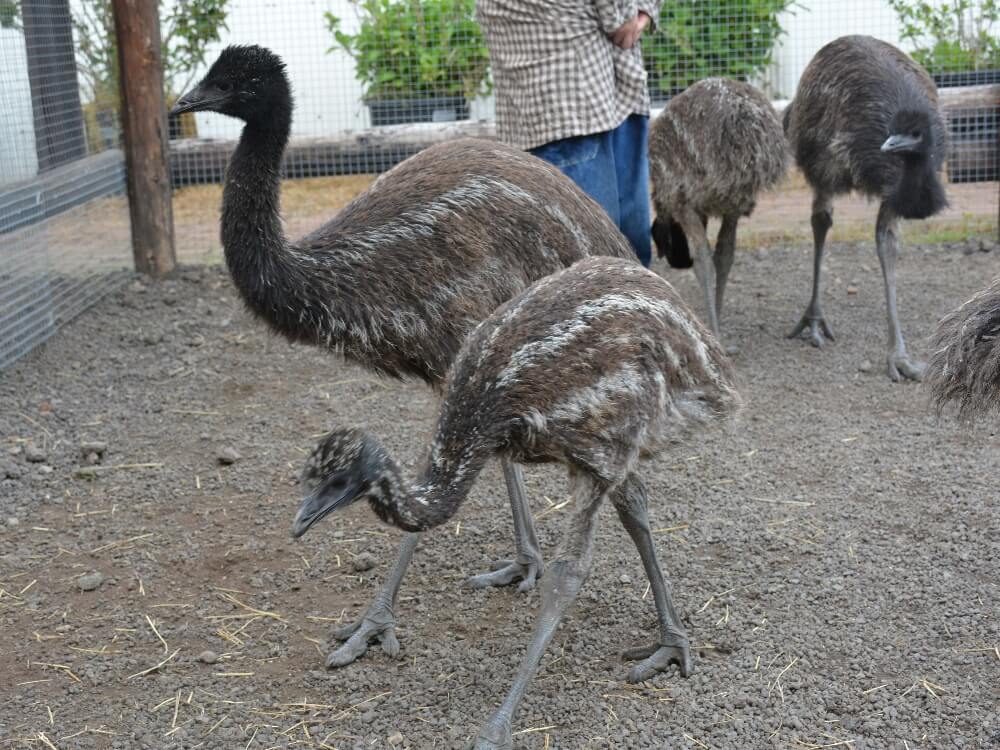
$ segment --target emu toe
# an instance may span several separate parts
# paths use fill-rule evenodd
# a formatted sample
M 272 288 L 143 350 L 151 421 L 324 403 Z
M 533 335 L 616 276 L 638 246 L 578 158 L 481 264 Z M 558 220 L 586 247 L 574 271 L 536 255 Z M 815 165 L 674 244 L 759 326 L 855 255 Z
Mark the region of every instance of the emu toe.
M 503 560 L 495 562 L 492 572 L 479 574 L 471 577 L 467 580 L 467 586 L 476 589 L 505 586 L 519 580 L 518 593 L 524 593 L 534 588 L 536 581 L 542 574 L 543 566 L 540 556 L 523 562 L 515 560 Z
M 474 741 L 468 746 L 468 750 L 513 750 L 512 730 L 509 722 L 503 719 L 492 718 L 480 730 Z
M 887 356 L 888 373 L 889 377 L 895 382 L 900 382 L 906 379 L 917 381 L 922 381 L 926 370 L 926 363 L 915 361 L 905 352 L 899 353 L 892 351 Z
M 360 621 L 333 631 L 333 637 L 344 642 L 327 656 L 325 665 L 329 668 L 339 668 L 352 663 L 367 652 L 370 643 L 379 642 L 384 653 L 391 657 L 397 656 L 400 650 L 400 644 L 395 634 L 396 620 L 391 610 L 383 605 L 374 604 Z
M 807 311 L 796 326 L 788 336 L 788 338 L 798 338 L 808 327 L 809 333 L 808 338 L 811 344 L 818 348 L 822 348 L 825 339 L 834 340 L 834 336 L 831 328 L 821 313 L 815 314 Z
M 626 660 L 641 660 L 628 673 L 627 680 L 631 683 L 638 683 L 649 679 L 659 672 L 665 671 L 672 664 L 677 664 L 681 675 L 686 678 L 693 672 L 693 668 L 689 645 L 686 641 L 675 645 L 663 645 L 658 642 L 625 651 L 621 656 Z

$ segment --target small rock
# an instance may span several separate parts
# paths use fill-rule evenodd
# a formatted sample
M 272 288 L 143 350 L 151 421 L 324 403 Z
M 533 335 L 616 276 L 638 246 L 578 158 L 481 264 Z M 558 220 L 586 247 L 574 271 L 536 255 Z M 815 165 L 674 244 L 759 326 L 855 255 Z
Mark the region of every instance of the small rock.
M 869 373 L 873 370 L 873 366 L 872 362 L 868 360 L 864 360 L 859 364 L 858 370 L 863 373 Z
M 760 248 L 755 252 L 755 256 L 756 260 L 765 260 L 768 256 L 767 250 Z
M 103 456 L 107 449 L 107 443 L 102 441 L 85 441 L 80 444 L 81 454 L 86 457 L 93 453 L 97 454 L 98 458 Z
M 20 479 L 22 475 L 22 468 L 11 462 L 1 464 L 0 469 L 0 479 L 5 478 L 15 480 Z
M 20 521 L 15 517 L 9 517 L 6 521 L 6 525 L 11 528 L 19 527 Z
M 740 346 L 733 344 L 731 344 L 725 347 L 726 353 L 730 356 L 737 356 L 740 352 Z
M 38 463 L 44 462 L 46 460 L 47 456 L 46 452 L 33 443 L 28 443 L 28 444 L 25 450 L 25 457 L 29 462 Z
M 38 468 L 38 473 L 41 475 L 47 475 L 53 473 L 54 469 L 50 466 L 46 464 L 41 464 Z
M 396 746 L 402 744 L 404 740 L 403 736 L 400 732 L 396 731 L 387 738 L 388 743 L 393 746 Z
M 103 573 L 97 572 L 92 573 L 81 576 L 77 579 L 77 584 L 82 591 L 92 591 L 98 589 L 104 581 Z
M 849 295 L 855 295 L 859 292 L 857 287 L 853 285 L 849 285 L 846 289 L 846 293 Z
M 629 584 L 633 581 L 632 580 L 630 576 L 626 574 L 622 574 L 619 579 L 621 583 L 625 584 Z
M 376 563 L 375 557 L 369 553 L 361 553 L 354 558 L 352 562 L 353 569 L 357 572 L 363 572 L 372 569 Z
M 218 451 L 216 456 L 220 465 L 230 465 L 242 459 L 241 454 L 234 448 L 230 446 L 227 446 L 222 448 Z
M 214 651 L 206 650 L 200 653 L 197 659 L 201 662 L 207 664 L 215 664 L 218 659 L 218 655 Z

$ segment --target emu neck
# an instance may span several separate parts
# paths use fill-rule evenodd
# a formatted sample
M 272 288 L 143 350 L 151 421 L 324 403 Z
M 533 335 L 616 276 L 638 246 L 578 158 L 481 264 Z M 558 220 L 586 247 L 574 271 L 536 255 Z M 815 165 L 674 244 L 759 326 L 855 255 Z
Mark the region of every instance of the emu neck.
M 942 209 L 946 203 L 944 191 L 930 158 L 926 154 L 905 158 L 899 182 L 889 199 L 889 204 L 899 216 L 909 219 L 921 219 L 933 215 Z
M 290 129 L 290 118 L 274 123 L 249 123 L 245 126 L 236 150 L 230 162 L 223 194 L 222 239 L 226 261 L 236 285 L 249 305 L 258 313 L 266 314 L 269 299 L 280 292 L 277 287 L 286 275 L 282 273 L 282 265 L 289 262 L 288 244 L 280 218 L 280 168 Z

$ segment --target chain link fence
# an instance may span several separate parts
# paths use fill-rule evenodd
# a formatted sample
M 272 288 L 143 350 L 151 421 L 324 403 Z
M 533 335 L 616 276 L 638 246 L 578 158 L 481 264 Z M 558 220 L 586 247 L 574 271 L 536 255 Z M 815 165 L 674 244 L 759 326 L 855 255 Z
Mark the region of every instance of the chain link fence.
M 285 164 L 283 207 L 293 236 L 320 223 L 382 171 L 430 143 L 459 134 L 492 137 L 493 102 L 488 53 L 475 17 L 475 0 L 159 0 L 167 101 L 171 102 L 200 77 L 227 43 L 257 43 L 271 48 L 285 59 L 296 99 L 292 137 Z M 121 280 L 131 258 L 122 155 L 119 148 L 117 55 L 110 0 L 0 0 L 0 368 L 18 357 Z M 989 0 L 664 0 L 655 31 L 644 38 L 643 49 L 654 110 L 693 82 L 710 75 L 747 79 L 770 95 L 779 108 L 793 95 L 801 72 L 821 45 L 845 33 L 867 33 L 903 47 L 934 74 L 951 132 L 948 179 L 953 186 L 973 185 L 978 207 L 993 205 L 984 221 L 996 223 L 1000 83 L 1000 1 Z M 215 114 L 188 114 L 169 119 L 171 167 L 179 259 L 187 262 L 219 259 L 218 211 L 224 167 L 240 133 L 240 123 Z M 807 224 L 806 215 L 788 217 L 788 223 Z

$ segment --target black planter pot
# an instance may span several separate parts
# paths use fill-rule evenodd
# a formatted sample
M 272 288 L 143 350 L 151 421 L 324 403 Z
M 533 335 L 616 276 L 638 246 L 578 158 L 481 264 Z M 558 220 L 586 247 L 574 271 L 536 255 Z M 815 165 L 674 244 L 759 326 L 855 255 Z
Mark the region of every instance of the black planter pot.
M 931 76 L 939 88 L 996 84 L 1000 83 L 1000 69 L 992 69 L 990 70 L 980 70 L 940 73 L 936 73 Z
M 949 131 L 949 151 L 947 163 L 949 181 L 953 183 L 992 181 L 1000 179 L 1000 157 L 998 153 L 998 131 L 1000 127 L 1000 107 L 995 105 L 946 108 L 945 113 Z M 938 73 L 932 76 L 939 89 L 966 86 L 984 86 L 1000 84 L 1000 69 Z
M 469 119 L 469 106 L 465 98 L 460 96 L 453 97 L 436 97 L 390 100 L 367 100 L 373 126 L 381 126 L 423 122 L 446 122 Z

